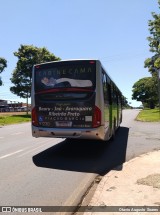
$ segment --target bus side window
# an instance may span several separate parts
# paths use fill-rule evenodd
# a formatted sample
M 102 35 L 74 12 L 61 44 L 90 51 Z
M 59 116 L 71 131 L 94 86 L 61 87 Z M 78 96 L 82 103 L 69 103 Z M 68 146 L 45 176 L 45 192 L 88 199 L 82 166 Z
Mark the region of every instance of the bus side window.
M 103 89 L 104 98 L 105 104 L 107 100 L 107 94 L 106 81 L 106 77 L 105 73 L 102 73 Z
M 111 91 L 111 87 L 110 83 L 107 82 L 107 91 L 108 97 L 108 101 L 110 105 L 112 104 Z
M 109 105 L 112 104 L 112 99 L 111 94 L 112 96 L 111 87 L 111 81 L 109 77 L 105 74 L 105 71 L 104 73 L 102 68 L 102 78 L 103 86 L 104 100 L 105 104 Z

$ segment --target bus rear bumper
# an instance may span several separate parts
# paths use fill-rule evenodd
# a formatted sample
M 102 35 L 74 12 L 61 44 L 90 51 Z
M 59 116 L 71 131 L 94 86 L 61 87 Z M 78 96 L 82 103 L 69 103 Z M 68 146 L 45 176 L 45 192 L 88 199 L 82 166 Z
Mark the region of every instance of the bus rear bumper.
M 43 137 L 60 138 L 72 138 L 87 139 L 91 139 L 104 140 L 104 126 L 101 126 L 97 128 L 87 129 L 68 129 L 50 128 L 41 128 L 33 126 L 32 127 L 32 136 L 35 137 Z

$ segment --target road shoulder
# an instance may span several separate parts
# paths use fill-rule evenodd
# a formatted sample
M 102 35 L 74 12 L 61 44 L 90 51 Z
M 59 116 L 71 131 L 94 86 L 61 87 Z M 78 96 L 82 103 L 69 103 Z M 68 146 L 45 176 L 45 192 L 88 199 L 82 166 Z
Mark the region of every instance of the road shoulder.
M 101 181 L 98 186 L 91 201 L 90 202 L 89 206 L 160 206 L 160 198 L 159 200 L 160 192 L 160 150 L 144 154 L 127 162 L 123 164 L 123 168 L 122 171 L 113 170 L 106 174 Z M 84 215 L 97 214 L 99 212 L 85 212 Z M 115 214 L 111 212 L 110 215 Z

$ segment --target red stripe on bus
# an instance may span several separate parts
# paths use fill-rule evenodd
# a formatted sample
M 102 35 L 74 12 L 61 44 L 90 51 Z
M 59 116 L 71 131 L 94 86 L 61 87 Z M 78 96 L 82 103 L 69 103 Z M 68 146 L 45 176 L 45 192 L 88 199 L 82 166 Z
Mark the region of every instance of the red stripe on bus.
M 74 88 L 61 88 L 59 89 L 51 89 L 40 91 L 34 94 L 48 93 L 53 92 L 93 92 L 93 90 L 88 89 Z

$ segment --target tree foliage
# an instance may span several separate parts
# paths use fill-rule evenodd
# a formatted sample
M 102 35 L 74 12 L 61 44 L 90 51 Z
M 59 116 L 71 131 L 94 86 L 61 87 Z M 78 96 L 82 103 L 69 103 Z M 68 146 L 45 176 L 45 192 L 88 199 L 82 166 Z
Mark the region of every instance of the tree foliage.
M 135 100 L 140 101 L 144 104 L 148 106 L 153 107 L 158 103 L 158 71 L 160 68 L 160 14 L 157 14 L 153 12 L 152 14 L 153 20 L 149 20 L 148 24 L 149 26 L 150 36 L 147 38 L 149 42 L 150 51 L 154 54 L 151 58 L 147 58 L 144 63 L 144 67 L 147 68 L 150 73 L 151 73 L 152 77 L 143 78 L 136 82 L 133 86 L 133 90 L 132 99 L 137 99 Z M 160 7 L 160 0 L 158 0 L 159 9 Z
M 145 67 L 146 68 L 148 68 L 152 75 L 155 71 L 156 73 L 157 68 L 160 68 L 160 14 L 152 13 L 153 19 L 154 20 L 149 20 L 149 24 L 148 22 L 150 34 L 151 36 L 147 38 L 149 42 L 150 50 L 154 55 L 150 58 L 146 59 L 145 63 L 144 61 Z M 158 2 L 160 9 L 160 0 Z
M 2 73 L 7 66 L 7 60 L 3 58 L 0 57 L 0 73 Z M 0 87 L 3 83 L 0 76 Z
M 32 71 L 33 65 L 37 64 L 52 61 L 56 61 L 61 59 L 57 57 L 53 54 L 48 51 L 45 47 L 41 48 L 36 47 L 32 45 L 21 45 L 17 52 L 14 52 L 14 54 L 18 59 L 16 67 L 13 72 L 11 79 L 10 79 L 14 86 L 10 87 L 10 91 L 15 94 L 23 98 L 29 98 L 31 95 L 31 87 L 32 75 Z
M 146 107 L 154 108 L 155 105 L 158 101 L 158 94 L 157 90 L 158 86 L 157 85 L 156 78 L 150 77 L 146 77 L 137 81 L 133 86 L 133 91 L 132 89 L 133 94 L 132 95 L 132 99 L 134 99 L 142 102 L 143 106 L 148 106 Z

